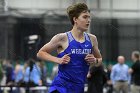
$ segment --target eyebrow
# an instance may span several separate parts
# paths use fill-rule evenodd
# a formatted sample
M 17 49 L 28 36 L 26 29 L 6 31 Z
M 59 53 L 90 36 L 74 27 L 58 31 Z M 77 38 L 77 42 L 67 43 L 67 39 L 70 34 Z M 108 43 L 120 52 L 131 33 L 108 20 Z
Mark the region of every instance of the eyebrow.
M 90 15 L 82 15 L 84 16 L 91 17 Z

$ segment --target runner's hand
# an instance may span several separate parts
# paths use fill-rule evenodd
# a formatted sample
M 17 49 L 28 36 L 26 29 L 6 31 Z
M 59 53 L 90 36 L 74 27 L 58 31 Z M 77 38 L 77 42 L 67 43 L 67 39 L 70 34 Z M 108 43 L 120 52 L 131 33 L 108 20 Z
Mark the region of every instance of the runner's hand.
M 68 64 L 70 62 L 70 58 L 69 55 L 71 54 L 66 54 L 61 58 L 59 58 L 58 63 L 61 64 Z

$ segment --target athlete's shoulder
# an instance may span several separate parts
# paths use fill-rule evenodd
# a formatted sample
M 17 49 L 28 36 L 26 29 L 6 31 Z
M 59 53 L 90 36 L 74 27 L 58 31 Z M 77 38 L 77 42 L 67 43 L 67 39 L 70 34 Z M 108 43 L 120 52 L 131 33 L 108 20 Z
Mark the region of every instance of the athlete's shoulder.
M 56 34 L 53 38 L 57 39 L 58 40 L 65 40 L 67 36 L 66 33 L 58 33 L 60 34 Z
M 55 37 L 60 38 L 64 38 L 66 35 L 66 33 L 59 33 L 54 36 Z
M 91 40 L 92 41 L 98 40 L 96 39 L 98 38 L 94 35 L 90 33 L 87 33 L 89 36 Z

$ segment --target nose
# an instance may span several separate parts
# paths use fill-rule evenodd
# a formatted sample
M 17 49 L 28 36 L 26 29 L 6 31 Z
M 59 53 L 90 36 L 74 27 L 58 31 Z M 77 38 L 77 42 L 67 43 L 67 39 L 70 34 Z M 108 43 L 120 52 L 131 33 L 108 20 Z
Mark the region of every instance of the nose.
M 89 19 L 88 17 L 88 23 L 92 22 L 91 21 L 90 17 Z

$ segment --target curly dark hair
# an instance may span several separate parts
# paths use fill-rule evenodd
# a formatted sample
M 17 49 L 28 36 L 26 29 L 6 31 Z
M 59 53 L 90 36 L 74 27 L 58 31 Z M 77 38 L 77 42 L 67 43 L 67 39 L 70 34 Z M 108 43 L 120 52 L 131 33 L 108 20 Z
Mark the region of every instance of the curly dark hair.
M 82 12 L 90 12 L 90 10 L 89 10 L 87 5 L 84 3 L 78 3 L 73 5 L 72 5 L 67 8 L 67 13 L 72 24 L 73 26 L 74 24 L 73 18 L 75 17 L 78 18 Z

